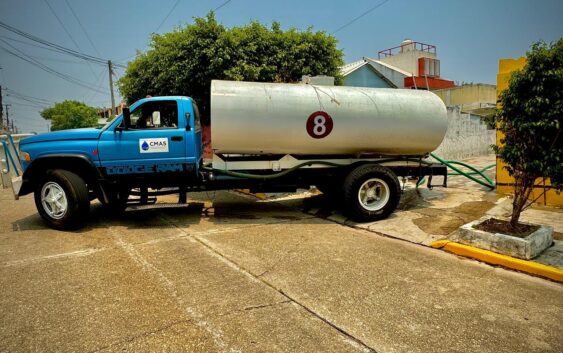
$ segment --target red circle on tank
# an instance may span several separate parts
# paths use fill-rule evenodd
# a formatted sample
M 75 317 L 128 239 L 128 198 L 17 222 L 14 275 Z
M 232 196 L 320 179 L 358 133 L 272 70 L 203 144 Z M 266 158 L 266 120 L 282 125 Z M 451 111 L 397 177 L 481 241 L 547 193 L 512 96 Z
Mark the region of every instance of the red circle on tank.
M 332 130 L 334 125 L 333 120 L 329 114 L 323 111 L 316 111 L 309 116 L 306 123 L 306 130 L 310 136 L 316 139 L 320 139 L 325 137 L 330 134 Z

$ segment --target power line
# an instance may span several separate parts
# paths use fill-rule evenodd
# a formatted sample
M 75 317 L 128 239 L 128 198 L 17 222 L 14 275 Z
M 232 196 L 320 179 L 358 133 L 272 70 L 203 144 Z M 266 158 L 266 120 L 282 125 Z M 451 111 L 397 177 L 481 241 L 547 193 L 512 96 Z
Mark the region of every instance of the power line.
M 32 43 L 17 39 L 6 36 L 0 35 L 0 38 L 14 42 L 20 43 L 25 45 L 42 49 L 60 54 L 62 53 L 58 50 L 52 48 L 37 44 Z M 72 63 L 81 64 L 88 63 L 85 61 L 77 61 L 60 59 L 52 57 L 44 57 L 33 55 L 34 56 L 30 55 L 28 56 L 38 59 L 46 60 L 57 61 L 65 63 Z
M 81 51 L 81 49 L 77 42 L 75 41 L 73 37 L 67 29 L 63 22 L 51 6 L 48 0 L 44 0 L 51 12 L 57 20 L 65 32 L 74 44 L 79 51 Z M 89 62 L 88 61 L 88 66 L 90 70 L 94 77 L 96 76 Z
M 39 109 L 47 108 L 44 106 L 39 106 L 34 104 L 30 104 L 15 102 L 11 101 L 10 104 L 11 105 L 16 105 L 28 107 Z M 13 117 L 12 118 L 13 120 Z
M 68 60 L 52 57 L 40 56 L 32 55 L 28 55 L 28 56 L 37 60 L 44 60 L 48 61 L 64 63 L 79 64 L 81 65 L 85 63 L 85 62 L 78 61 L 74 60 Z
M 19 35 L 34 42 L 39 43 L 43 45 L 56 50 L 62 53 L 74 56 L 84 60 L 107 66 L 107 59 L 105 59 L 87 54 L 71 49 L 62 46 L 48 41 L 26 32 L 18 29 L 5 23 L 0 20 L 0 27 L 5 29 L 11 32 Z M 116 66 L 126 68 L 126 65 L 120 64 L 113 64 Z
M 32 43 L 17 39 L 6 36 L 0 35 L 0 38 L 14 42 L 22 43 L 22 44 L 47 50 L 57 53 L 61 54 L 60 50 L 57 50 L 52 48 L 37 44 Z
M 40 68 L 45 71 L 50 73 L 58 77 L 70 82 L 88 89 L 97 90 L 89 84 L 76 78 L 59 72 L 43 64 L 38 61 L 28 57 L 27 55 L 11 45 L 4 40 L 0 39 L 0 43 L 1 42 L 9 46 L 13 49 L 19 53 L 17 53 L 5 47 L 0 45 L 0 48 L 18 58 L 29 63 L 30 64 Z
M 82 30 L 92 47 L 95 51 L 98 56 L 101 56 L 98 50 L 94 44 L 92 40 L 82 23 L 72 7 L 68 1 L 69 0 L 65 0 L 65 2 L 68 7 L 76 20 L 80 26 Z
M 17 95 L 26 97 L 32 99 L 34 99 L 42 101 L 49 103 L 53 103 L 53 101 L 47 99 L 30 96 L 14 90 L 10 88 L 5 88 L 6 91 Z
M 161 22 L 155 31 L 155 33 L 159 31 L 162 26 L 172 13 L 177 6 L 179 4 L 180 0 L 176 0 L 172 7 L 168 13 Z
M 17 57 L 27 62 L 44 70 L 62 78 L 73 81 L 80 84 L 88 86 L 88 83 L 77 78 L 59 72 L 53 69 L 48 66 L 41 63 L 7 42 L 1 39 L 0 41 L 11 48 L 17 52 L 16 53 L 0 45 L 0 48 Z M 91 88 L 90 86 L 86 88 Z
M 66 28 L 66 27 L 62 21 L 54 10 L 51 6 L 48 0 L 44 0 L 45 4 L 47 5 L 51 12 L 57 20 L 63 29 L 64 31 L 71 40 L 78 50 L 81 50 L 79 46 L 70 33 Z
M 17 97 L 8 95 L 7 97 L 9 97 L 13 99 L 17 99 L 25 101 L 26 103 L 16 102 L 12 101 L 9 103 L 14 104 L 22 105 L 26 106 L 38 108 L 42 109 L 48 107 L 48 105 L 41 105 L 32 101 Z
M 106 68 L 103 68 L 98 76 L 97 85 L 97 89 L 100 90 L 101 90 L 102 85 L 104 82 L 103 78 L 106 71 Z M 85 95 L 83 101 L 86 102 L 91 102 L 93 98 L 97 96 L 98 92 L 97 91 L 93 91 L 89 97 L 91 98 L 87 99 L 88 95 L 89 94 Z
M 7 88 L 5 89 L 8 94 L 11 95 L 22 97 L 29 99 L 35 100 L 39 102 L 48 104 L 52 104 L 55 102 L 53 101 L 42 98 L 35 97 L 24 94 L 13 90 L 9 88 Z
M 227 0 L 220 5 L 216 7 L 213 11 L 216 12 L 220 9 L 226 5 L 231 2 L 231 0 Z
M 360 15 L 351 20 L 334 31 L 330 34 L 334 34 L 347 27 L 366 15 L 370 13 L 381 6 L 388 2 L 390 0 L 384 0 L 384 1 L 378 4 L 364 12 Z

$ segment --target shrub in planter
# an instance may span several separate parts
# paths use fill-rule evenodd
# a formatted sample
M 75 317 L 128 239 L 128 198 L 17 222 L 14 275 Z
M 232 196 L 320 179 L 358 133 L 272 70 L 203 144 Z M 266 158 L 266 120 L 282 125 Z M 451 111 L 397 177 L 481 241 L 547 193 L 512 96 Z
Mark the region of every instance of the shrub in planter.
M 527 63 L 524 69 L 513 73 L 510 80 L 508 89 L 502 92 L 500 96 L 501 107 L 496 113 L 497 127 L 504 135 L 500 146 L 494 146 L 496 154 L 507 164 L 506 169 L 514 179 L 514 194 L 512 214 L 509 222 L 506 223 L 507 232 L 520 232 L 526 225 L 518 225 L 521 212 L 536 202 L 541 195 L 531 199 L 534 183 L 539 178 L 550 178 L 551 187 L 560 192 L 563 186 L 563 145 L 562 128 L 563 106 L 562 96 L 563 92 L 563 37 L 557 41 L 550 44 L 539 42 L 533 44 L 527 55 Z

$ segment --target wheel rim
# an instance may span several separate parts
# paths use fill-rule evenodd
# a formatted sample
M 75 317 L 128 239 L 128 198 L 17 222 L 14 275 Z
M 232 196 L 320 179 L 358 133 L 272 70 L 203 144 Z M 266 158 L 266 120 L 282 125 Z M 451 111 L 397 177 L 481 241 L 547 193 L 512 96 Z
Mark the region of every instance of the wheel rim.
M 48 215 L 50 217 L 54 219 L 61 219 L 66 213 L 68 207 L 68 203 L 65 192 L 60 185 L 54 182 L 48 182 L 42 187 L 41 194 L 41 202 L 44 210 Z
M 361 206 L 367 210 L 372 211 L 377 211 L 381 209 L 388 203 L 390 196 L 390 189 L 387 183 L 381 179 L 377 178 L 372 178 L 367 180 L 363 183 L 359 189 L 358 194 L 358 199 Z

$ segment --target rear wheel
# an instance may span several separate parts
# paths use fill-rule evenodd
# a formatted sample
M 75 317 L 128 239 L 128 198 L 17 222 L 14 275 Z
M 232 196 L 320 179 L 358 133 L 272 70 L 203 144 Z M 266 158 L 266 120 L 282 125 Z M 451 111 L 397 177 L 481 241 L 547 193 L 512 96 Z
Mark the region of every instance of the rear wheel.
M 81 227 L 86 223 L 90 205 L 88 189 L 83 179 L 79 176 L 69 171 L 59 169 L 46 171 L 45 176 L 38 184 L 34 194 L 35 203 L 39 213 L 46 223 L 51 227 L 55 229 L 66 230 L 73 230 Z
M 344 182 L 344 199 L 345 209 L 352 219 L 362 222 L 379 220 L 388 217 L 396 208 L 400 199 L 400 184 L 396 176 L 390 169 L 374 164 L 367 164 L 359 167 L 353 170 L 346 178 Z

